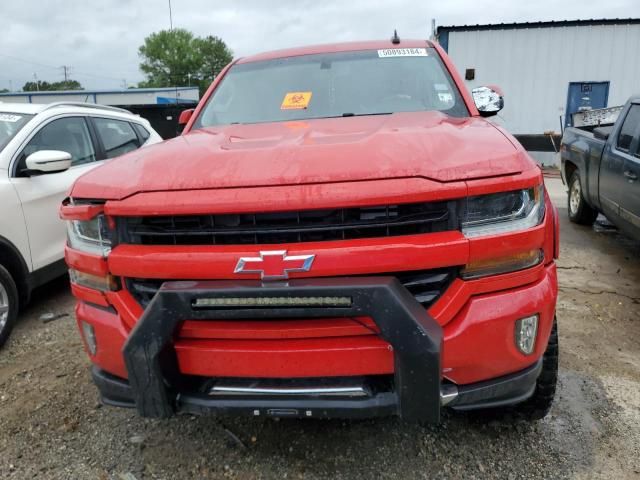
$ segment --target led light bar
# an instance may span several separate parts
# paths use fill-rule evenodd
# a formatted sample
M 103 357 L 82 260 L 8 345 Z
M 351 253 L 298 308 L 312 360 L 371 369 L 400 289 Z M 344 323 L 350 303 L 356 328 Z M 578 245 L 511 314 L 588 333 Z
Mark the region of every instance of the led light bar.
M 322 297 L 316 296 L 274 297 L 227 297 L 199 298 L 195 299 L 192 303 L 193 308 L 245 308 L 268 307 L 350 307 L 352 304 L 352 297 L 330 296 Z

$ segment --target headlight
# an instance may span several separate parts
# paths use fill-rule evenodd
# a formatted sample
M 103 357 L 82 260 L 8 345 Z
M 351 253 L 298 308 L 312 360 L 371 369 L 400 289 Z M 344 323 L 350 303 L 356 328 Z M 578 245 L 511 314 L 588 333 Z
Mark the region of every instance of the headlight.
M 539 225 L 544 218 L 544 185 L 526 189 L 471 197 L 467 198 L 467 204 L 462 223 L 462 232 L 467 237 L 474 237 L 499 234 L 527 229 Z
M 108 255 L 111 249 L 111 235 L 104 215 L 101 214 L 88 221 L 73 220 L 67 221 L 68 231 L 68 242 L 70 247 L 86 252 L 104 256 Z

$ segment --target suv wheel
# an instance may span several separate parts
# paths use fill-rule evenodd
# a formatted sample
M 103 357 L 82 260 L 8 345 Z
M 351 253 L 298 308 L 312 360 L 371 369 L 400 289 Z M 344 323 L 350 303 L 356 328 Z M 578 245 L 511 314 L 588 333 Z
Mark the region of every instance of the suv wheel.
M 19 301 L 18 293 L 16 285 L 9 272 L 0 264 L 0 347 L 5 343 L 14 325 L 17 318 Z
M 568 212 L 570 221 L 574 223 L 585 225 L 592 225 L 597 217 L 598 216 L 598 212 L 586 203 L 582 191 L 580 176 L 578 170 L 573 172 L 569 181 L 568 204 Z

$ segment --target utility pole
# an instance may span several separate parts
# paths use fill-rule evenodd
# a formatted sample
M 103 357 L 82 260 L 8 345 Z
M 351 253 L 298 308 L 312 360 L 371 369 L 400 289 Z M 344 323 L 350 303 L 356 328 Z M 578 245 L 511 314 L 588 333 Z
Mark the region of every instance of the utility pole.
M 37 75 L 38 74 L 34 72 L 33 76 L 35 81 L 36 89 L 36 91 L 39 91 L 39 83 Z
M 122 83 L 123 89 L 127 89 L 127 81 L 126 79 L 122 79 Z
M 168 0 L 169 10 L 170 29 L 171 32 L 173 29 L 172 15 L 171 0 Z
M 67 83 L 68 81 L 71 68 L 72 67 L 64 65 L 59 68 L 62 68 L 64 77 L 64 82 Z

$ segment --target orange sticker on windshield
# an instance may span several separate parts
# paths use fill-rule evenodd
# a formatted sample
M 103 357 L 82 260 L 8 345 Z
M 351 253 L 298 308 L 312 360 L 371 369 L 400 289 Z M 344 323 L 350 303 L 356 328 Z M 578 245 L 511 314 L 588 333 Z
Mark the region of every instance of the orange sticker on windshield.
M 285 96 L 281 105 L 281 110 L 298 109 L 306 109 L 310 102 L 312 96 L 312 92 L 288 92 Z

